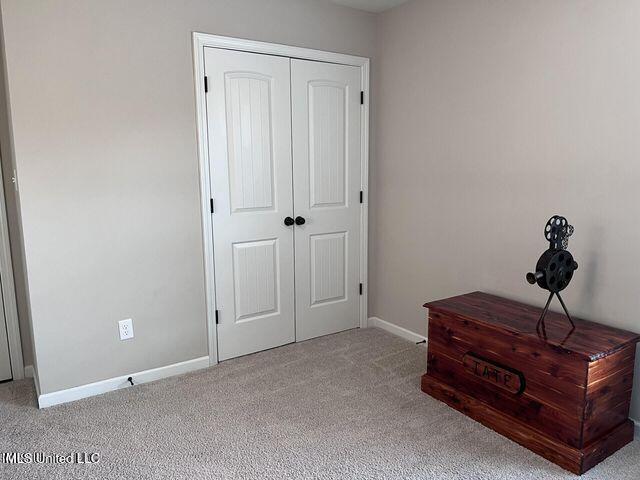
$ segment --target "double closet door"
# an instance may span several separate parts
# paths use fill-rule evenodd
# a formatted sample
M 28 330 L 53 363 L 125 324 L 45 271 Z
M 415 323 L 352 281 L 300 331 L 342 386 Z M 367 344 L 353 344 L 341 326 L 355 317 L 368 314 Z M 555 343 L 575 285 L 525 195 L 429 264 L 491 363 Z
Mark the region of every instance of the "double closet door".
M 221 360 L 356 327 L 359 321 L 359 274 L 361 207 L 361 134 L 360 67 L 349 66 L 205 47 L 205 66 L 208 88 L 206 97 L 211 184 L 214 200 L 213 229 L 217 319 L 218 356 Z

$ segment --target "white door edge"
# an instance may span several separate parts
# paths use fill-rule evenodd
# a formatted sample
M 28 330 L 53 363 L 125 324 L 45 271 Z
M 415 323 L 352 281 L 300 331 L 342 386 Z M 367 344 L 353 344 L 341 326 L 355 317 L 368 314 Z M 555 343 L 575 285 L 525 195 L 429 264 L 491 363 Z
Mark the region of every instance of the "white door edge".
M 370 93 L 369 84 L 370 58 L 272 43 L 194 32 L 192 36 L 194 82 L 196 106 L 196 119 L 201 201 L 201 213 L 203 244 L 203 260 L 205 276 L 205 293 L 208 339 L 209 361 L 211 366 L 218 363 L 217 334 L 215 320 L 216 303 L 215 298 L 215 277 L 213 257 L 214 247 L 213 240 L 214 216 L 211 212 L 211 194 L 207 128 L 207 117 L 205 91 L 205 73 L 204 48 L 211 47 L 282 56 L 356 66 L 361 67 L 361 88 L 364 93 L 364 100 L 361 112 L 362 117 L 361 126 L 361 188 L 363 192 L 363 202 L 361 206 L 360 265 L 360 277 L 364 287 L 360 299 L 360 328 L 367 327 L 368 269 L 368 212 L 369 120 Z

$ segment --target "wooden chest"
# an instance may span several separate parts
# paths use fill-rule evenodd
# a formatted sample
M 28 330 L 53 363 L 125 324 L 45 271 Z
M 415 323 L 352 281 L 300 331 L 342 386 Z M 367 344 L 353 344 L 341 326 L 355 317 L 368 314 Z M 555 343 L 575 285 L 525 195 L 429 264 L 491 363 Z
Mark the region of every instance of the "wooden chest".
M 479 292 L 424 304 L 429 310 L 427 373 L 421 378 L 423 391 L 566 469 L 578 474 L 582 474 L 633 439 L 634 425 L 628 417 L 631 397 L 636 342 L 640 339 L 640 335 L 590 322 L 574 319 L 576 327 L 573 331 L 565 316 L 551 312 L 546 317 L 546 339 L 536 333 L 536 324 L 542 309 Z

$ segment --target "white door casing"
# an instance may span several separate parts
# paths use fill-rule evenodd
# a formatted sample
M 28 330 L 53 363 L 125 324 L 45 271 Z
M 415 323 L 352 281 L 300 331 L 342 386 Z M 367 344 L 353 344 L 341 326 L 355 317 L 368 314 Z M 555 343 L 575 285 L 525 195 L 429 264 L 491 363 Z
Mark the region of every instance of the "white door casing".
M 290 62 L 287 58 L 209 48 L 205 48 L 205 69 L 208 81 L 207 107 L 211 189 L 215 208 L 215 223 L 213 228 L 216 287 L 218 354 L 220 361 L 295 341 L 294 298 L 293 226 L 284 226 L 283 219 L 293 214 L 291 163 Z
M 210 199 L 214 197 L 212 178 L 214 178 L 212 153 L 213 149 L 208 114 L 211 109 L 211 103 L 206 92 L 207 81 L 205 63 L 207 52 L 213 49 L 269 55 L 351 66 L 357 67 L 360 72 L 359 87 L 364 93 L 364 102 L 360 109 L 361 123 L 361 155 L 360 159 L 361 171 L 361 187 L 364 193 L 360 213 L 360 237 L 359 264 L 360 280 L 363 284 L 362 293 L 359 297 L 359 327 L 367 327 L 367 252 L 368 206 L 368 157 L 369 129 L 369 58 L 278 44 L 194 32 L 192 36 L 193 42 L 193 58 L 200 179 L 202 232 L 203 238 L 203 259 L 205 270 L 205 281 L 208 340 L 210 364 L 215 364 L 228 356 L 219 355 L 219 331 L 215 321 L 217 309 L 221 308 L 220 317 L 220 326 L 224 327 L 226 314 L 222 310 L 217 297 L 218 283 L 224 280 L 217 275 L 214 259 L 214 233 L 220 228 L 224 228 L 224 220 L 219 221 L 217 217 L 220 210 L 219 202 L 216 198 L 216 213 L 212 215 L 210 211 Z M 209 90 L 211 93 L 211 81 L 209 77 Z
M 7 331 L 4 310 L 2 302 L 2 297 L 0 294 L 0 381 L 8 380 L 12 378 L 12 373 Z
M 292 129 L 295 215 L 305 218 L 305 224 L 295 227 L 296 312 L 296 337 L 298 341 L 357 327 L 359 323 L 360 246 L 361 210 L 360 198 L 361 184 L 361 72 L 360 67 L 291 59 Z

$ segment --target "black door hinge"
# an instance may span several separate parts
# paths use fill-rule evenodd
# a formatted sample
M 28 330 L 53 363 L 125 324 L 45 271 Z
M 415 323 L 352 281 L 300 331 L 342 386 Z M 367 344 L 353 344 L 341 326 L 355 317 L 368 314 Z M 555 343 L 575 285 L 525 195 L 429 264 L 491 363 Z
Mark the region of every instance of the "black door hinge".
M 364 91 L 361 91 L 360 96 L 360 104 L 363 105 L 364 105 Z
M 210 211 L 213 215 L 214 211 L 214 200 L 212 197 L 210 200 Z
M 219 311 L 217 310 L 215 310 L 215 323 L 218 324 L 219 324 Z
M 361 282 L 359 285 L 359 294 L 362 295 L 363 293 L 363 285 Z
M 364 203 L 363 202 L 363 192 L 361 189 L 359 199 L 360 200 L 360 204 Z
M 208 78 L 206 75 L 204 78 L 204 88 L 206 94 L 208 91 Z

